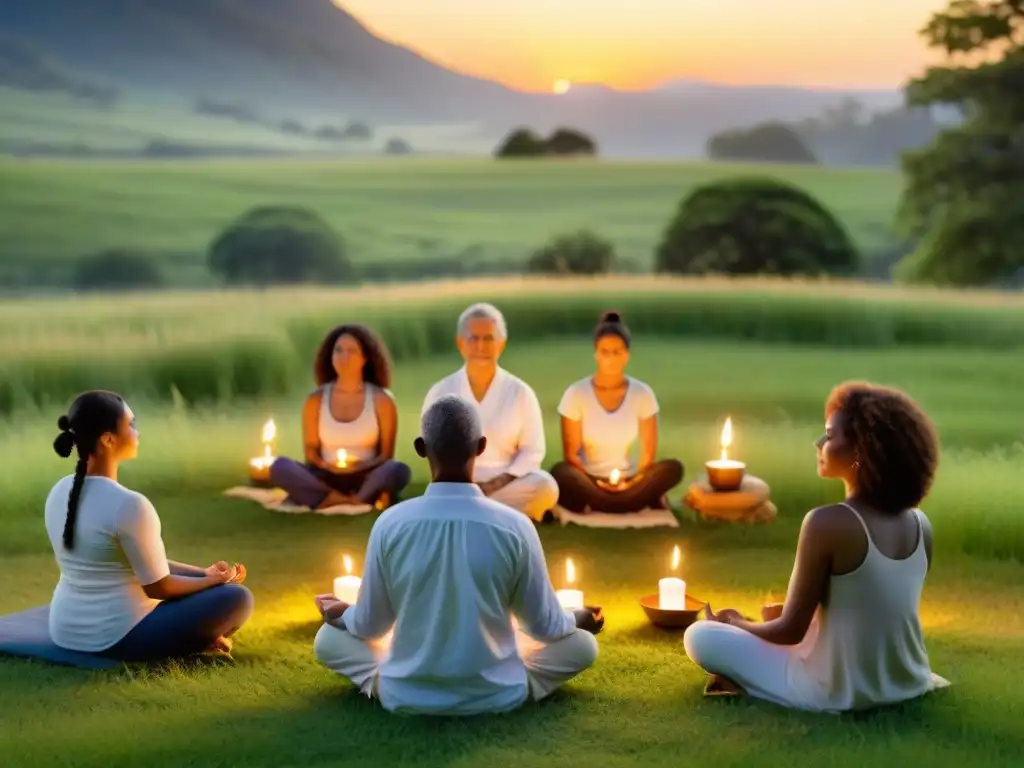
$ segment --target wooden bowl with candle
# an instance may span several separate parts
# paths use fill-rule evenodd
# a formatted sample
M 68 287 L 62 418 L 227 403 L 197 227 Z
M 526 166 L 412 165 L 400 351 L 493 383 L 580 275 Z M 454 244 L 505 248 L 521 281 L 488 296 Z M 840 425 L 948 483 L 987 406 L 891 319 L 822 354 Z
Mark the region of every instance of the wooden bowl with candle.
M 669 629 L 684 629 L 697 621 L 705 603 L 687 594 L 685 598 L 685 608 L 681 610 L 675 609 L 664 609 L 660 607 L 660 595 L 657 593 L 641 597 L 640 604 L 651 623 L 659 627 Z
M 718 459 L 706 462 L 705 467 L 709 484 L 714 490 L 723 492 L 739 490 L 743 482 L 746 466 L 744 462 Z

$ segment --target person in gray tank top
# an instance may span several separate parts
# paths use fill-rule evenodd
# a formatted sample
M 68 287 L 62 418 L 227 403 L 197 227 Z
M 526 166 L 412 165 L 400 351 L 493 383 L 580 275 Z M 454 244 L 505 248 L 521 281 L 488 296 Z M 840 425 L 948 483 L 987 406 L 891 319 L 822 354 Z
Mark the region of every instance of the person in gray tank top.
M 351 505 L 373 505 L 382 510 L 392 504 L 411 479 L 411 468 L 394 458 L 398 424 L 395 401 L 388 388 L 391 382 L 391 362 L 386 346 L 372 330 L 361 324 L 345 324 L 332 329 L 324 338 L 315 356 L 314 375 L 317 387 L 307 398 L 303 410 L 304 462 L 281 456 L 270 468 L 270 482 L 286 491 L 292 504 L 319 511 Z
M 832 713 L 865 710 L 913 699 L 950 683 L 931 671 L 918 612 L 924 582 L 931 563 L 932 531 L 926 516 L 918 507 L 932 486 L 939 458 L 939 443 L 931 420 L 908 396 L 898 390 L 849 381 L 834 389 L 826 403 L 826 433 L 816 442 L 818 475 L 844 483 L 845 501 L 811 510 L 804 519 L 797 547 L 796 559 L 784 605 L 763 608 L 761 622 L 752 622 L 733 609 L 705 608 L 708 619 L 689 626 L 683 638 L 688 658 L 712 675 L 709 686 L 727 693 L 743 693 L 790 708 Z

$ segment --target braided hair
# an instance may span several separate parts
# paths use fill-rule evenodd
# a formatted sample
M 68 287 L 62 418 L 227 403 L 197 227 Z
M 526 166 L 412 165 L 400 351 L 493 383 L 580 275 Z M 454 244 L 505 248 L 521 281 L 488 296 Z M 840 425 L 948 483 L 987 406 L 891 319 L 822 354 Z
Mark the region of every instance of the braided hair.
M 54 450 L 60 457 L 69 458 L 73 451 L 77 451 L 77 459 L 72 487 L 69 495 L 67 516 L 63 533 L 63 542 L 66 549 L 73 550 L 75 522 L 86 475 L 89 457 L 93 455 L 100 437 L 109 432 L 117 433 L 125 410 L 125 404 L 122 397 L 112 392 L 97 390 L 84 393 L 75 399 L 66 415 L 62 415 L 57 422 L 60 432 L 53 443 Z

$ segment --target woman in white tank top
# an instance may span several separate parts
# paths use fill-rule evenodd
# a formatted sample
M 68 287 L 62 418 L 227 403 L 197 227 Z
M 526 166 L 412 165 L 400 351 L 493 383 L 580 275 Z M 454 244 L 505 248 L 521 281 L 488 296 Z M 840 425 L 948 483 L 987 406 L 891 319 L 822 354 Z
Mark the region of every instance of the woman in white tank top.
M 290 503 L 322 512 L 343 506 L 376 505 L 379 510 L 389 506 L 409 483 L 412 470 L 394 458 L 398 425 L 395 402 L 390 392 L 391 366 L 387 349 L 382 340 L 365 325 L 349 324 L 336 327 L 326 335 L 316 354 L 314 370 L 317 387 L 307 398 L 303 411 L 304 464 L 282 456 L 271 466 L 270 475 L 273 484 L 287 491 Z
M 750 622 L 733 609 L 707 610 L 709 620 L 697 622 L 688 629 L 683 640 L 688 657 L 712 675 L 709 688 L 750 695 L 782 706 L 813 711 L 840 712 L 869 709 L 918 697 L 949 682 L 932 673 L 917 611 L 931 558 L 932 536 L 927 517 L 916 507 L 930 490 L 939 458 L 938 443 L 932 423 L 914 402 L 899 391 L 852 381 L 833 389 L 826 406 L 826 433 L 817 442 L 819 476 L 843 481 L 847 493 L 844 502 L 812 510 L 804 519 L 785 604 L 763 609 L 763 623 Z

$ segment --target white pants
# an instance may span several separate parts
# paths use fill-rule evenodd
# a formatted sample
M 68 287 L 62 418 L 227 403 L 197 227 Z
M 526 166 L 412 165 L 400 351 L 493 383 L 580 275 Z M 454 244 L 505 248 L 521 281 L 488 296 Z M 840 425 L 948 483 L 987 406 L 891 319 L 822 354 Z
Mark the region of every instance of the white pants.
M 683 640 L 687 656 L 708 673 L 724 677 L 743 688 L 748 695 L 786 707 L 804 709 L 808 707 L 790 687 L 787 670 L 791 654 L 790 648 L 769 643 L 737 627 L 713 621 L 701 620 L 687 628 Z
M 571 634 L 550 644 L 538 643 L 522 633 L 516 633 L 517 644 L 527 672 L 530 699 L 537 701 L 547 697 L 565 683 L 593 665 L 598 655 L 598 646 L 595 636 L 583 630 L 576 630 Z M 314 642 L 314 651 L 317 659 L 328 668 L 349 680 L 366 696 L 374 695 L 380 665 L 386 657 L 390 641 L 390 636 L 368 643 L 341 629 L 325 624 L 319 629 Z
M 515 479 L 488 497 L 522 512 L 535 521 L 540 521 L 545 513 L 557 504 L 559 492 L 555 479 L 545 470 L 534 470 Z

